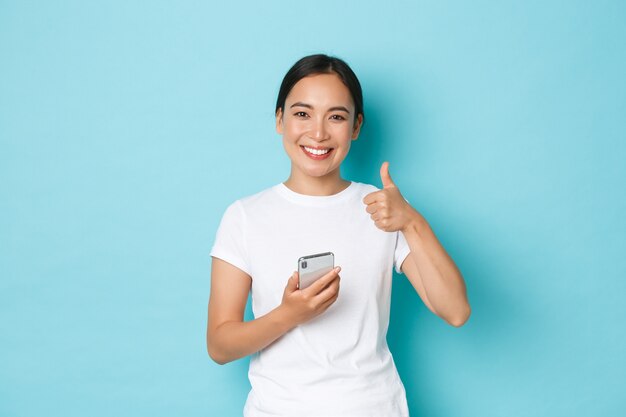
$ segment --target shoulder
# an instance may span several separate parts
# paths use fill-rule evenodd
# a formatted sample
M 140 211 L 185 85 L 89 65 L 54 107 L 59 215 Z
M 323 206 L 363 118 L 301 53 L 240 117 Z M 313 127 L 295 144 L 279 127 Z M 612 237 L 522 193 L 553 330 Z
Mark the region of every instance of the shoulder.
M 243 197 L 235 202 L 240 204 L 243 209 L 250 209 L 254 208 L 259 205 L 267 204 L 269 202 L 276 200 L 277 196 L 275 189 L 278 186 L 274 185 L 256 193 Z
M 275 201 L 276 197 L 275 186 L 272 186 L 256 193 L 239 198 L 226 207 L 226 213 L 233 215 L 245 216 L 246 212 L 254 211 L 255 208 L 265 205 L 269 202 Z

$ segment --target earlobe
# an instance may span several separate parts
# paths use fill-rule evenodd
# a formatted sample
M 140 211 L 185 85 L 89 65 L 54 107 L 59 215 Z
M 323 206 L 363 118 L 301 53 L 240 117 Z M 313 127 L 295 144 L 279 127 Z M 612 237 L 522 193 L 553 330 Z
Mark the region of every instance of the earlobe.
M 352 140 L 356 140 L 358 138 L 362 124 L 363 120 L 362 114 L 359 114 L 356 121 L 355 125 L 353 129 Z
M 282 135 L 283 133 L 282 111 L 283 110 L 279 108 L 276 113 L 276 131 L 277 133 Z

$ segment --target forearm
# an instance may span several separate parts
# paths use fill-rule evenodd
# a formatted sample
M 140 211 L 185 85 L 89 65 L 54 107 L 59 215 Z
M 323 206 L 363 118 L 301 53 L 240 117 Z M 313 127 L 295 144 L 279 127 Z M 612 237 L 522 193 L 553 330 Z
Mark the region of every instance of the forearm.
M 257 352 L 266 347 L 291 329 L 296 326 L 291 323 L 279 306 L 265 315 L 253 320 L 245 322 L 235 321 L 227 322 L 220 324 L 210 335 L 207 335 L 207 344 L 211 358 L 221 365 Z
M 435 235 L 426 221 L 417 211 L 413 210 L 409 224 L 402 231 L 411 251 L 409 256 L 417 267 L 427 298 L 436 314 L 451 324 L 460 325 L 466 321 L 470 313 L 470 308 L 467 298 L 465 284 L 460 272 Z

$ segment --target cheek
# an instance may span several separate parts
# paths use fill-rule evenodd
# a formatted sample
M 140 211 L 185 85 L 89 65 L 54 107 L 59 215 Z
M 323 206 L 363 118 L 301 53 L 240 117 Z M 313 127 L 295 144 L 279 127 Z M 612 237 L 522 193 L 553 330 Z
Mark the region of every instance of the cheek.
M 338 140 L 342 142 L 349 143 L 351 142 L 352 134 L 352 130 L 349 126 L 345 125 L 340 125 L 342 126 L 336 126 L 336 127 L 333 132 L 333 136 Z
M 306 127 L 301 123 L 288 123 L 284 125 L 284 134 L 288 136 L 297 136 L 301 134 L 306 131 Z

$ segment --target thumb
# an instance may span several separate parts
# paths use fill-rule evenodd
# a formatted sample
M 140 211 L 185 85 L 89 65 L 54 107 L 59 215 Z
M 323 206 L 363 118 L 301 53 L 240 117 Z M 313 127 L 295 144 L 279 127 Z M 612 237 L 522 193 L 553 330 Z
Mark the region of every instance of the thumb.
M 389 173 L 389 162 L 384 162 L 381 167 L 380 171 L 381 181 L 382 179 L 383 188 L 386 188 L 395 187 L 395 185 L 391 178 L 390 174 Z
M 299 281 L 298 272 L 294 272 L 290 278 L 289 279 L 286 288 L 289 293 L 293 292 L 297 290 L 298 290 L 298 283 Z

